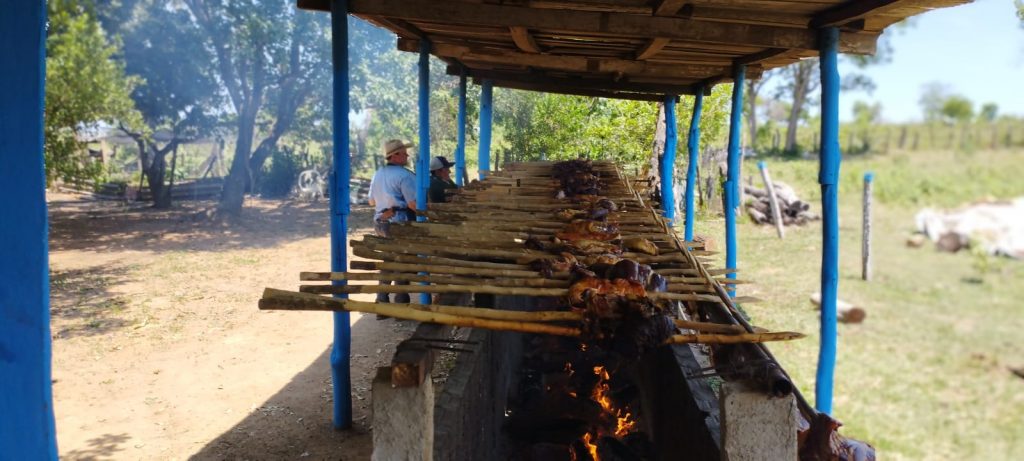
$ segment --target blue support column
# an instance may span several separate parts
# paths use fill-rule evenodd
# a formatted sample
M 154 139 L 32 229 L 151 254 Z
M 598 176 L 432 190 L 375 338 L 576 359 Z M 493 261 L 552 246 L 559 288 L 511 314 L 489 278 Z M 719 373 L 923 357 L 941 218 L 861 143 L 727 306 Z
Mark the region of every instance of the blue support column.
M 674 173 L 677 144 L 677 126 L 675 109 L 676 95 L 665 95 L 664 106 L 666 129 L 665 146 L 661 161 L 659 163 L 661 169 L 660 174 L 662 208 L 663 214 L 669 221 L 671 225 L 675 219 Z
M 486 176 L 485 171 L 490 171 L 490 154 L 491 140 L 492 118 L 492 102 L 493 96 L 492 83 L 489 79 L 482 82 L 482 88 L 480 104 L 479 127 L 479 147 L 478 151 L 479 179 L 483 180 Z
M 815 404 L 818 411 L 831 415 L 832 409 L 833 381 L 837 347 L 837 316 L 836 307 L 838 287 L 839 229 L 837 184 L 841 160 L 839 144 L 839 100 L 840 80 L 837 63 L 839 32 L 835 27 L 823 29 L 820 33 L 821 111 L 821 135 L 819 180 L 822 198 L 823 245 L 821 271 L 820 342 L 815 392 Z
M 331 175 L 332 191 L 330 198 L 331 216 L 330 224 L 331 238 L 331 270 L 337 272 L 347 271 L 347 246 L 348 216 L 350 212 L 350 184 L 351 170 L 349 148 L 349 94 L 348 23 L 348 0 L 331 0 L 333 88 L 333 171 Z M 330 359 L 332 370 L 334 406 L 334 425 L 336 429 L 349 429 L 352 424 L 350 361 L 351 343 L 350 317 L 348 312 L 333 312 L 334 338 Z M 342 285 L 345 281 L 333 281 L 334 285 Z M 334 296 L 344 298 L 348 295 L 340 294 Z
M 461 187 L 465 185 L 466 172 L 465 169 L 465 142 L 466 108 L 467 78 L 465 68 L 463 68 L 460 73 L 458 104 L 457 125 L 457 146 L 455 156 L 455 179 L 457 186 Z
M 728 169 L 727 180 L 724 186 L 726 229 L 726 269 L 737 269 L 737 248 L 736 209 L 738 205 L 739 194 L 741 153 L 740 148 L 741 122 L 743 106 L 743 94 L 745 74 L 745 66 L 739 65 L 734 68 L 734 78 L 730 121 L 728 149 Z M 729 294 L 735 296 L 735 285 L 729 285 Z M 735 279 L 737 275 L 733 272 L 727 275 L 728 278 Z
M 429 63 L 431 44 L 427 39 L 421 39 L 420 46 L 418 67 L 419 73 L 419 93 L 418 97 L 419 113 L 419 124 L 418 128 L 419 140 L 416 171 L 417 187 L 416 194 L 417 210 L 427 210 L 429 182 L 429 166 L 431 157 L 430 146 L 430 114 L 429 97 L 430 93 L 429 76 Z M 420 293 L 419 298 L 420 304 L 431 304 L 431 298 L 429 293 Z M 425 217 L 421 213 L 417 217 L 417 221 L 425 221 Z
M 37 1 L 5 2 L 0 21 L 0 79 L 0 203 L 3 212 L 0 222 L 0 316 L 0 459 L 57 459 L 57 452 L 51 388 L 51 350 L 48 263 L 48 233 L 43 156 L 43 127 L 46 3 Z
M 693 241 L 694 217 L 694 194 L 695 184 L 697 180 L 697 165 L 699 157 L 700 122 L 703 100 L 703 86 L 697 86 L 690 127 L 688 134 L 688 164 L 685 195 L 685 230 L 684 237 L 686 241 Z

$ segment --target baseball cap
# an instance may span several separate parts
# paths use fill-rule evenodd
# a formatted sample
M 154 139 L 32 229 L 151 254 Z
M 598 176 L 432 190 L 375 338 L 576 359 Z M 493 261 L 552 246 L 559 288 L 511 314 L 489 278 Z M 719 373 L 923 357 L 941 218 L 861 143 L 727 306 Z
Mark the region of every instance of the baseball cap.
M 451 167 L 455 164 L 450 162 L 443 156 L 437 156 L 430 159 L 429 170 L 432 171 L 439 169 Z

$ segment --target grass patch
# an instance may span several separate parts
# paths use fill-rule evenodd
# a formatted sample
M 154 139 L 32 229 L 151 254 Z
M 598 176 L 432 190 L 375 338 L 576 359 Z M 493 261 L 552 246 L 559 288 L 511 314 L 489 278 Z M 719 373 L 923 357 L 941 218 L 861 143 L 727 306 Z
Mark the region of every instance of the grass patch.
M 884 459 L 1017 459 L 1024 448 L 1024 380 L 1009 372 L 1008 367 L 1024 366 L 1024 342 L 1020 341 L 1024 320 L 1018 300 L 1024 299 L 1024 262 L 959 253 L 939 253 L 928 245 L 914 250 L 903 243 L 913 229 L 913 214 L 920 205 L 953 206 L 988 196 L 1003 198 L 1024 195 L 1024 155 L 1007 152 L 980 152 L 972 154 L 934 153 L 865 157 L 844 161 L 840 197 L 840 298 L 866 307 L 869 316 L 862 325 L 840 325 L 834 406 L 835 416 L 845 424 L 844 434 L 872 442 Z M 791 329 L 809 333 L 808 339 L 771 346 L 802 391 L 812 402 L 818 347 L 818 315 L 807 298 L 819 289 L 821 222 L 799 228 L 788 228 L 785 240 L 777 239 L 774 228 L 741 221 L 738 227 L 740 277 L 757 281 L 756 285 L 740 285 L 739 294 L 757 296 L 765 302 L 744 306 L 756 324 L 773 329 Z M 874 218 L 874 281 L 860 281 L 860 226 L 861 174 L 867 170 L 875 171 L 877 199 Z M 820 212 L 816 161 L 786 161 L 770 163 L 773 177 L 791 184 Z M 720 218 L 697 222 L 697 232 L 724 242 L 724 221 Z

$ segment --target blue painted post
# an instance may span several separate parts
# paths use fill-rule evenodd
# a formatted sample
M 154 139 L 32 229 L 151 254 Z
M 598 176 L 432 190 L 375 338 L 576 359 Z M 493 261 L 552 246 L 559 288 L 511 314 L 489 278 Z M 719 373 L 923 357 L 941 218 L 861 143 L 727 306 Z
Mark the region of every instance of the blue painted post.
M 457 127 L 457 147 L 455 157 L 455 179 L 457 186 L 461 187 L 465 185 L 465 136 L 466 114 L 467 77 L 464 67 L 460 73 L 458 104 Z
M 837 345 L 837 313 L 836 308 L 838 285 L 838 201 L 837 184 L 841 159 L 839 147 L 839 117 L 838 113 L 840 81 L 837 64 L 839 30 L 833 27 L 820 30 L 821 114 L 821 135 L 819 180 L 822 198 L 823 243 L 821 273 L 821 311 L 820 315 L 821 331 L 815 393 L 817 410 L 831 415 L 832 409 L 833 382 Z
M 675 109 L 676 95 L 666 95 L 664 102 L 666 130 L 665 146 L 662 158 L 659 164 L 661 169 L 660 173 L 662 208 L 663 214 L 669 221 L 671 225 L 675 219 L 674 173 L 677 144 L 677 127 Z
M 0 200 L 3 215 L 0 222 L 0 315 L 0 459 L 58 459 L 52 401 L 48 260 L 48 233 L 43 156 L 43 126 L 46 2 L 5 2 L 0 19 L 0 75 Z
M 331 175 L 332 191 L 330 198 L 331 214 L 331 271 L 340 272 L 347 270 L 347 222 L 350 211 L 350 184 L 351 170 L 349 148 L 349 116 L 348 29 L 347 0 L 331 0 L 333 90 L 333 171 Z M 351 340 L 350 317 L 348 312 L 333 312 L 334 338 L 330 359 L 332 370 L 334 406 L 334 425 L 336 429 L 349 429 L 352 424 L 350 361 Z M 345 281 L 333 281 L 334 285 L 343 285 Z M 340 294 L 334 296 L 344 298 L 348 295 Z
M 429 83 L 429 61 L 431 46 L 429 40 L 423 39 L 420 43 L 420 47 L 418 67 L 419 73 L 419 124 L 418 128 L 419 138 L 419 145 L 416 170 L 417 188 L 416 194 L 417 210 L 426 210 L 428 201 L 430 152 L 430 117 L 429 96 L 430 92 Z M 419 298 L 420 304 L 431 304 L 431 298 L 429 293 L 420 293 Z M 426 221 L 425 216 L 419 214 L 416 221 Z
M 703 86 L 697 86 L 691 122 L 688 134 L 688 164 L 685 195 L 685 230 L 684 237 L 686 241 L 693 241 L 693 232 L 695 220 L 694 197 L 695 184 L 697 180 L 697 164 L 699 160 L 700 121 L 703 101 Z
M 737 248 L 736 209 L 738 205 L 739 194 L 741 153 L 740 148 L 741 121 L 743 104 L 743 94 L 745 74 L 745 66 L 739 65 L 734 67 L 734 82 L 733 86 L 728 149 L 728 167 L 727 180 L 724 186 L 726 229 L 726 269 L 737 269 Z M 731 296 L 735 296 L 735 285 L 729 285 L 729 292 Z M 737 278 L 735 272 L 726 275 L 731 279 Z
M 489 79 L 482 82 L 482 89 L 480 105 L 479 126 L 479 147 L 478 151 L 479 179 L 482 180 L 486 178 L 486 171 L 490 171 L 490 154 L 491 140 L 492 118 L 492 102 L 493 96 L 492 83 Z

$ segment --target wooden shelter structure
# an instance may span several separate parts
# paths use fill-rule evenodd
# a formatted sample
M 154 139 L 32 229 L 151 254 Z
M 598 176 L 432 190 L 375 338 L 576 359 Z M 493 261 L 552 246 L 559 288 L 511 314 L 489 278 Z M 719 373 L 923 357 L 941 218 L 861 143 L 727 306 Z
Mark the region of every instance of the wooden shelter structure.
M 397 34 L 399 49 L 418 53 L 421 41 L 429 41 L 431 53 L 450 64 L 449 73 L 457 75 L 463 71 L 477 82 L 488 80 L 498 87 L 614 98 L 661 100 L 665 94 L 688 95 L 710 90 L 713 84 L 732 81 L 736 65 L 746 65 L 746 77 L 757 79 L 764 70 L 786 66 L 802 58 L 817 57 L 820 47 L 819 28 L 839 27 L 839 53 L 873 54 L 880 34 L 889 25 L 934 8 L 962 4 L 965 0 L 504 0 L 348 0 L 348 12 Z M 331 0 L 297 0 L 300 8 L 330 11 Z
M 808 56 L 822 58 L 821 184 L 823 201 L 822 328 L 816 406 L 825 413 L 831 412 L 832 367 L 835 350 L 835 299 L 838 281 L 838 228 L 836 183 L 839 169 L 837 52 L 871 53 L 884 27 L 931 9 L 966 3 L 970 0 L 297 0 L 300 7 L 331 12 L 334 62 L 335 127 L 348 127 L 347 15 L 354 14 L 397 33 L 401 50 L 420 51 L 420 158 L 429 161 L 428 54 L 434 54 L 450 64 L 450 71 L 462 75 L 460 93 L 464 96 L 468 77 L 482 84 L 480 168 L 487 171 L 491 86 L 605 97 L 674 101 L 678 95 L 695 95 L 697 101 L 713 84 L 744 79 Z M 44 2 L 8 2 L 0 22 L 0 136 L 0 196 L 5 197 L 0 236 L 0 346 L 0 444 L 11 459 L 57 459 L 56 440 L 51 398 L 47 226 L 42 146 L 46 11 Z M 349 159 L 347 130 L 336 130 L 331 217 L 333 271 L 346 270 Z M 343 429 L 352 423 L 348 364 L 350 334 L 347 313 L 335 313 L 335 343 L 331 358 L 335 381 L 335 426 Z M 734 86 L 730 140 L 730 170 L 724 193 L 735 203 L 738 180 L 738 153 L 742 84 Z M 727 266 L 735 267 L 735 217 L 727 226 Z M 662 178 L 672 175 L 674 147 L 664 155 Z M 460 124 L 458 160 L 464 159 L 464 123 Z M 425 195 L 426 163 L 422 163 L 420 181 Z M 689 132 L 692 140 L 700 123 L 696 116 Z M 465 98 L 461 97 L 460 121 L 464 121 Z M 690 159 L 696 159 L 695 143 L 690 142 Z

